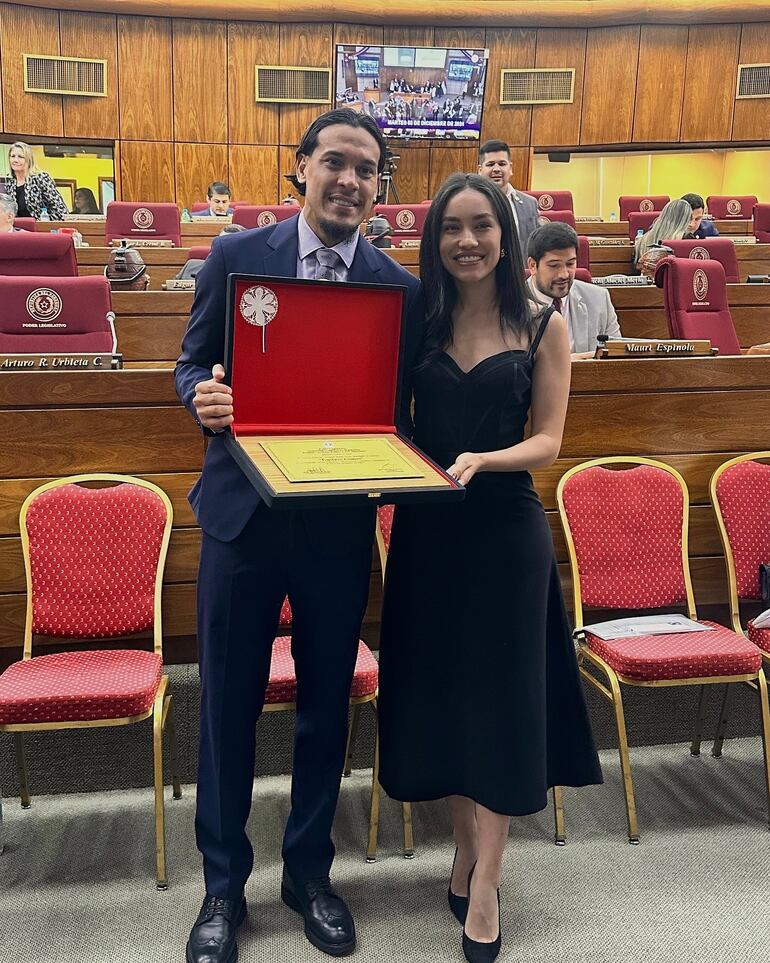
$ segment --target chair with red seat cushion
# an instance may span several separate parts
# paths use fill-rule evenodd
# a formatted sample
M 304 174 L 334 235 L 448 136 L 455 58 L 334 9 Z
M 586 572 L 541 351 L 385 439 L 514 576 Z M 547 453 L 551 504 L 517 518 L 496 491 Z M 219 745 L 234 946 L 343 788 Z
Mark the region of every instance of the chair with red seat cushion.
M 591 272 L 585 268 L 577 267 L 575 273 L 575 278 L 580 281 L 587 283 L 593 283 L 593 278 Z
M 540 212 L 547 214 L 551 211 L 569 211 L 574 213 L 574 205 L 572 191 L 534 191 L 530 190 L 522 192 L 535 198 L 538 202 L 538 207 Z
M 0 676 L 0 731 L 14 733 L 23 807 L 30 805 L 21 733 L 28 731 L 123 725 L 152 718 L 153 726 L 157 884 L 161 889 L 167 886 L 163 770 L 163 730 L 170 729 L 174 798 L 182 795 L 175 767 L 171 696 L 168 677 L 163 674 L 161 608 L 161 585 L 172 520 L 171 503 L 163 491 L 147 481 L 126 476 L 94 474 L 56 480 L 36 488 L 22 504 L 20 523 L 27 581 L 27 611 L 23 656 Z M 152 652 L 125 644 L 121 648 L 68 650 L 50 654 L 36 655 L 32 648 L 36 636 L 84 642 L 120 638 L 142 633 L 152 633 Z
M 392 239 L 398 241 L 405 239 L 419 239 L 422 235 L 425 221 L 430 208 L 430 204 L 395 204 L 375 205 L 373 215 L 385 217 L 393 230 Z
M 739 270 L 735 243 L 729 238 L 719 237 L 700 239 L 663 240 L 662 243 L 672 248 L 674 257 L 705 261 L 712 260 L 719 261 L 723 266 L 727 283 L 740 283 Z
M 721 263 L 715 260 L 706 261 L 677 258 L 669 256 L 662 259 L 657 266 L 655 274 L 655 284 L 664 289 L 664 302 L 669 330 L 671 337 L 683 339 L 708 339 L 723 355 L 741 355 L 740 348 L 728 303 L 724 268 Z
M 187 260 L 196 259 L 205 260 L 210 253 L 211 249 L 210 245 L 191 246 L 188 250 Z
M 177 247 L 181 247 L 181 233 L 179 211 L 175 203 L 161 203 L 118 201 L 113 201 L 107 204 L 105 230 L 106 242 L 109 246 L 114 239 L 159 240 L 169 240 Z
M 370 703 L 376 712 L 376 705 L 378 681 L 378 665 L 371 651 L 360 639 L 351 687 L 350 702 L 352 711 L 343 776 L 351 775 L 352 758 L 361 704 Z M 295 707 L 297 695 L 297 683 L 295 666 L 291 650 L 291 638 L 286 636 L 276 637 L 273 646 L 269 678 L 264 701 L 264 711 L 276 711 L 289 710 Z M 378 739 L 376 734 L 375 752 L 373 761 L 369 827 L 366 860 L 373 863 L 376 858 L 379 816 Z M 404 856 L 409 859 L 413 854 L 413 844 L 411 838 L 411 812 L 409 804 L 404 803 Z M 286 629 L 292 625 L 292 613 L 289 599 L 285 598 L 282 606 L 279 618 L 279 626 Z
M 762 451 L 740 455 L 725 462 L 714 471 L 710 483 L 710 497 L 718 522 L 726 564 L 732 625 L 735 631 L 745 634 L 760 650 L 764 660 L 770 663 L 770 627 L 757 628 L 751 619 L 744 620 L 740 603 L 761 601 L 760 565 L 770 563 L 770 463 L 770 452 Z M 727 722 L 727 689 L 713 751 L 714 755 L 720 755 Z
M 270 226 L 299 214 L 299 208 L 293 205 L 242 205 L 235 208 L 232 218 L 232 223 L 240 225 L 248 229 Z
M 12 277 L 0 276 L 0 302 L 5 308 L 0 314 L 0 351 L 19 354 L 65 352 L 114 353 L 117 349 L 113 320 L 110 283 L 102 276 L 49 278 L 43 277 Z
M 632 212 L 650 213 L 651 212 L 660 212 L 670 199 L 669 195 L 623 195 L 619 197 L 620 221 L 627 221 Z
M 639 837 L 621 686 L 702 685 L 753 680 L 758 684 L 766 761 L 770 747 L 767 689 L 759 650 L 743 636 L 713 622 L 701 622 L 709 631 L 656 635 L 640 634 L 608 641 L 586 630 L 583 608 L 669 611 L 674 607 L 684 607 L 690 619 L 697 620 L 688 559 L 687 526 L 690 498 L 683 478 L 672 467 L 644 458 L 600 458 L 569 469 L 557 485 L 557 502 L 569 552 L 580 672 L 613 704 L 616 717 L 630 842 L 637 842 Z M 696 731 L 691 750 L 696 755 L 700 750 L 703 687 Z M 766 766 L 765 785 L 770 790 Z
M 575 230 L 576 226 L 575 214 L 570 210 L 549 210 L 547 211 L 538 211 L 539 217 L 541 223 L 556 222 L 566 223 Z
M 31 217 L 15 217 L 13 227 L 21 230 L 31 232 L 35 232 L 37 227 L 37 221 Z
M 590 247 L 588 237 L 584 235 L 578 235 L 578 240 L 577 263 L 578 268 L 583 268 L 590 271 Z
M 0 275 L 48 277 L 77 277 L 78 270 L 73 239 L 68 235 L 39 232 L 20 231 L 0 234 Z
M 708 197 L 706 202 L 709 215 L 715 219 L 750 219 L 753 214 L 753 209 L 759 199 L 754 195 L 714 195 Z
M 657 219 L 660 213 L 659 211 L 640 212 L 630 212 L 628 216 L 628 234 L 631 241 L 635 240 L 640 229 L 644 234 L 650 229 Z

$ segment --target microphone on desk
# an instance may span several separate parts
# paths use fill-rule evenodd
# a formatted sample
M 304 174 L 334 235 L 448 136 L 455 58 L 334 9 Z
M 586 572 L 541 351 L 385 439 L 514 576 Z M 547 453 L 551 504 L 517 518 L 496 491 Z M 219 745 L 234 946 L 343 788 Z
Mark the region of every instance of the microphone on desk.
M 770 275 L 749 275 L 747 278 L 747 283 L 770 283 Z

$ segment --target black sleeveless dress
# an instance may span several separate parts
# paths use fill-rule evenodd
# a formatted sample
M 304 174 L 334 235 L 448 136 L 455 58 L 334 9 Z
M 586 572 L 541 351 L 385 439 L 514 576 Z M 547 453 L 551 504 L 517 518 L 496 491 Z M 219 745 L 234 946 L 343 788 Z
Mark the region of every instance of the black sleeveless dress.
M 380 782 L 389 796 L 404 801 L 431 800 L 457 793 L 501 814 L 522 815 L 542 810 L 547 804 L 547 788 L 556 785 L 579 786 L 602 782 L 559 580 L 550 529 L 528 472 L 487 472 L 474 475 L 463 503 L 440 506 L 400 506 L 396 509 L 386 573 L 380 656 Z M 529 412 L 536 350 L 551 313 L 547 310 L 529 350 L 505 351 L 486 358 L 465 374 L 446 352 L 438 355 L 415 375 L 415 442 L 444 469 L 462 452 L 500 450 L 522 441 Z

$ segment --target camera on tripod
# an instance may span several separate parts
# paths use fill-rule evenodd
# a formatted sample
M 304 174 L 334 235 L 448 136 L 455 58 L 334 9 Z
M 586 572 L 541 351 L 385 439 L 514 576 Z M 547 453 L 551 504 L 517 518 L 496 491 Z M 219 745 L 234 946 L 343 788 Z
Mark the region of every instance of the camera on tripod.
M 378 201 L 382 204 L 388 204 L 392 193 L 394 202 L 400 203 L 394 179 L 398 166 L 400 155 L 395 153 L 386 145 L 384 167 L 381 176 L 381 186 Z

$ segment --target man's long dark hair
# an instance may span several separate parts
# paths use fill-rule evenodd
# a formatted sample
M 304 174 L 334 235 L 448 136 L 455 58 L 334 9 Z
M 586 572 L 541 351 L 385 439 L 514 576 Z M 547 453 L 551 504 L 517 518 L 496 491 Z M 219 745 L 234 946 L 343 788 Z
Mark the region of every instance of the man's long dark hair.
M 476 174 L 454 173 L 444 181 L 433 200 L 424 224 L 420 250 L 420 274 L 424 290 L 426 309 L 425 362 L 446 348 L 453 340 L 453 311 L 457 302 L 457 290 L 454 279 L 442 265 L 439 248 L 443 219 L 449 201 L 461 191 L 468 189 L 475 190 L 488 200 L 501 229 L 501 249 L 507 253 L 498 263 L 495 270 L 496 293 L 500 312 L 501 329 L 504 335 L 509 332 L 520 342 L 531 341 L 538 325 L 530 309 L 528 296 L 523 274 L 521 249 L 509 201 L 496 185 L 489 179 Z

